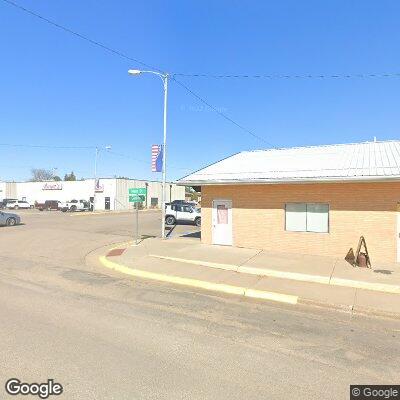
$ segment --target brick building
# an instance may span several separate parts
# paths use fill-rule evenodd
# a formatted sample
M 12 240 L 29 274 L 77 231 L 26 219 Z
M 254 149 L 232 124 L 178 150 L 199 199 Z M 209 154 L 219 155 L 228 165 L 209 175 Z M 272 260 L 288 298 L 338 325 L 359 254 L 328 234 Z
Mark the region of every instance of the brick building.
M 350 247 L 355 248 L 361 235 L 365 237 L 371 258 L 376 261 L 400 262 L 400 141 L 373 142 L 241 152 L 209 166 L 179 180 L 179 184 L 201 186 L 202 204 L 202 242 L 209 244 L 231 245 L 241 247 L 266 249 L 271 251 L 344 257 Z

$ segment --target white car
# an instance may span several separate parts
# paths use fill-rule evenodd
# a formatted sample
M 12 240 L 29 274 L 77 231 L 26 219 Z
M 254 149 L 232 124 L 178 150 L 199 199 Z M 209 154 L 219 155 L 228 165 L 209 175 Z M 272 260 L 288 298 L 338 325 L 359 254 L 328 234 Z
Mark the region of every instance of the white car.
M 168 225 L 174 225 L 180 222 L 193 222 L 196 226 L 201 227 L 201 212 L 200 208 L 196 208 L 190 205 L 178 204 L 172 205 L 167 205 L 166 210 L 165 223 Z
M 5 207 L 9 209 L 27 209 L 31 208 L 31 204 L 26 201 L 15 200 L 11 200 L 6 203 Z

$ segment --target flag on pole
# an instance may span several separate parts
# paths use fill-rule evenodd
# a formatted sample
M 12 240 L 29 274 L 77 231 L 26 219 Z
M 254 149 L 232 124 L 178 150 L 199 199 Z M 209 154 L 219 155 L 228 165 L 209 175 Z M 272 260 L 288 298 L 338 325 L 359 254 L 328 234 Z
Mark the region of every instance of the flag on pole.
M 163 158 L 163 146 L 161 145 L 152 145 L 152 172 L 162 172 Z

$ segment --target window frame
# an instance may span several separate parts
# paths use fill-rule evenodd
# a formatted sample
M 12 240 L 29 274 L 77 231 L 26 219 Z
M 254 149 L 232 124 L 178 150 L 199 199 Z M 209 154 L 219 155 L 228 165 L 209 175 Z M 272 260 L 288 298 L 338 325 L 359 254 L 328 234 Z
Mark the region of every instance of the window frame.
M 284 220 L 284 230 L 285 232 L 298 233 L 307 233 L 326 234 L 330 234 L 330 203 L 320 202 L 285 202 L 284 211 L 285 215 Z M 328 207 L 327 214 L 328 212 L 327 231 L 325 232 L 314 231 L 308 230 L 307 221 L 307 213 L 308 213 L 307 209 L 308 204 L 314 204 L 327 205 Z M 286 225 L 287 217 L 287 205 L 290 204 L 305 204 L 306 206 L 306 230 L 298 231 L 294 231 L 286 229 L 287 223 Z

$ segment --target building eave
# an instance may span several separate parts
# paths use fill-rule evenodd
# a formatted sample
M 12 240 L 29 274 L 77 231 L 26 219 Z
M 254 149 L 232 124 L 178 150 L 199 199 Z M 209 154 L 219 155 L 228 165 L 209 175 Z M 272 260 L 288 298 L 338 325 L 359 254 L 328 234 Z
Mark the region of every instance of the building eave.
M 204 180 L 182 181 L 177 181 L 176 184 L 180 186 L 198 186 L 221 185 L 240 185 L 263 184 L 290 184 L 323 183 L 346 183 L 353 182 L 351 183 L 364 182 L 391 182 L 400 181 L 400 175 L 396 176 L 367 176 L 345 177 L 330 177 L 308 178 L 296 178 L 274 179 L 250 179 L 220 180 Z

